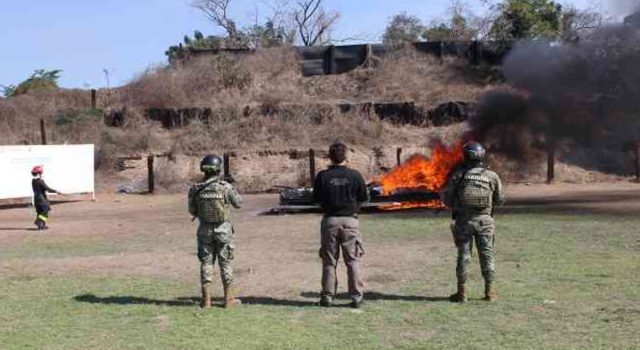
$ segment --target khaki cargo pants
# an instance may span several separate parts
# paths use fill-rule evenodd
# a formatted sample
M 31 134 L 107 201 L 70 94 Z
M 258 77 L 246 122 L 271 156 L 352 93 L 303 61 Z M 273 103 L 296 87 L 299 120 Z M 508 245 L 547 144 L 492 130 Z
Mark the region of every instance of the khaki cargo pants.
M 362 263 L 362 257 L 364 253 L 362 237 L 359 228 L 359 223 L 357 217 L 324 217 L 321 223 L 321 243 L 320 256 L 323 261 L 322 286 L 322 297 L 331 300 L 335 297 L 338 283 L 337 281 L 336 270 L 339 259 L 340 250 L 342 249 L 342 254 L 346 265 L 348 277 L 348 289 L 352 300 L 358 302 L 362 300 L 363 296 Z

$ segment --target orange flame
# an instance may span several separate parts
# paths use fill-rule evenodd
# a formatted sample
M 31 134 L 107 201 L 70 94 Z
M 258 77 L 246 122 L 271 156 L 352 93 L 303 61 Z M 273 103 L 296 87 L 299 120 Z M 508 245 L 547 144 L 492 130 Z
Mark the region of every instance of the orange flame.
M 379 181 L 382 191 L 384 195 L 391 195 L 400 191 L 421 191 L 438 192 L 442 190 L 446 184 L 447 177 L 451 169 L 463 160 L 462 142 L 457 142 L 451 148 L 441 144 L 436 145 L 432 151 L 431 158 L 427 158 L 420 154 L 413 155 L 402 164 L 383 176 Z M 399 203 L 382 207 L 382 209 L 391 210 L 418 208 L 424 207 L 429 208 L 444 209 L 445 205 L 439 200 L 433 200 L 424 202 L 409 202 Z

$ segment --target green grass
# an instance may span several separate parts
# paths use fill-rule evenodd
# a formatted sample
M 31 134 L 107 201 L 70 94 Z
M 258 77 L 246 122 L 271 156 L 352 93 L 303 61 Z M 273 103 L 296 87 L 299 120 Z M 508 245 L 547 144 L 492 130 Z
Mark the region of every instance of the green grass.
M 630 349 L 640 345 L 639 233 L 640 218 L 599 215 L 518 214 L 498 216 L 498 274 L 501 299 L 496 304 L 480 301 L 482 286 L 476 255 L 473 262 L 472 299 L 466 306 L 439 300 L 450 292 L 453 270 L 453 249 L 449 249 L 435 268 L 417 269 L 410 279 L 392 287 L 413 298 L 378 297 L 368 301 L 362 313 L 346 308 L 325 309 L 305 304 L 275 305 L 267 299 L 233 310 L 215 309 L 203 311 L 194 306 L 198 286 L 161 278 L 104 278 L 93 276 L 26 276 L 0 277 L 0 347 L 4 349 L 399 349 L 597 349 L 609 348 Z M 363 217 L 363 230 L 371 247 L 398 241 L 413 245 L 426 245 L 445 238 L 448 222 L 446 216 L 388 215 Z M 73 255 L 81 249 L 72 243 L 55 246 L 61 256 Z M 23 248 L 12 256 L 27 258 L 41 246 Z M 431 287 L 425 285 L 425 280 L 443 282 Z M 404 259 L 400 255 L 389 259 Z

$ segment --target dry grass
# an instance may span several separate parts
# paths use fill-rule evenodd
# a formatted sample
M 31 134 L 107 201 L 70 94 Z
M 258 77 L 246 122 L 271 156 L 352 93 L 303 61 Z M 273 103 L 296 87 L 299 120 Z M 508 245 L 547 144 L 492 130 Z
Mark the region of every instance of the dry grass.
M 446 59 L 442 62 L 434 57 L 411 50 L 397 51 L 378 61 L 376 68 L 361 68 L 346 74 L 330 76 L 303 77 L 297 63 L 297 53 L 293 48 L 264 49 L 252 55 L 203 57 L 176 68 L 158 67 L 145 72 L 124 87 L 98 91 L 98 107 L 106 111 L 115 108 L 126 108 L 126 124 L 120 128 L 107 127 L 90 109 L 90 92 L 81 90 L 34 91 L 26 95 L 0 100 L 0 144 L 36 144 L 40 142 L 39 119 L 46 120 L 49 141 L 55 143 L 95 143 L 99 151 L 99 162 L 103 171 L 112 171 L 115 158 L 120 155 L 159 153 L 198 155 L 208 152 L 257 150 L 261 149 L 324 148 L 337 139 L 343 140 L 358 150 L 388 145 L 417 146 L 429 145 L 435 137 L 451 143 L 465 131 L 466 125 L 436 128 L 391 125 L 375 117 L 358 112 L 343 114 L 335 108 L 336 103 L 374 101 L 396 102 L 413 101 L 428 108 L 447 101 L 474 101 L 485 91 L 496 86 L 489 80 L 478 79 L 483 73 L 471 69 L 462 60 Z M 181 129 L 165 130 L 158 123 L 147 121 L 143 110 L 150 108 L 170 108 L 211 107 L 217 112 L 209 125 L 195 122 Z M 538 176 L 540 160 L 524 172 L 520 164 L 496 159 L 495 166 L 515 180 Z M 175 171 L 168 169 L 159 178 L 162 187 L 170 188 L 179 178 Z M 578 174 L 575 166 L 567 168 L 577 177 L 597 178 L 590 173 Z

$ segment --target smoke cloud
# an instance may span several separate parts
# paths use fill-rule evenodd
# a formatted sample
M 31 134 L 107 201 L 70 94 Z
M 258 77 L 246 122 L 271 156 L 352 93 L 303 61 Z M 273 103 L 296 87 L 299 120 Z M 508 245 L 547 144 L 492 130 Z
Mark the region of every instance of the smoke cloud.
M 577 44 L 563 44 L 547 42 L 519 42 L 503 63 L 503 74 L 512 89 L 492 92 L 481 98 L 475 114 L 469 121 L 475 138 L 486 143 L 495 150 L 520 159 L 527 158 L 552 140 L 568 140 L 583 144 L 601 143 L 620 146 L 628 142 L 640 140 L 640 23 L 628 19 L 625 24 L 610 25 L 594 32 Z M 633 15 L 640 19 L 640 12 Z
M 610 0 L 605 2 L 605 6 L 616 14 L 621 15 L 627 15 L 636 12 L 640 10 L 640 1 L 635 0 Z

